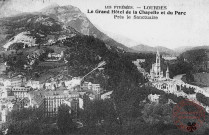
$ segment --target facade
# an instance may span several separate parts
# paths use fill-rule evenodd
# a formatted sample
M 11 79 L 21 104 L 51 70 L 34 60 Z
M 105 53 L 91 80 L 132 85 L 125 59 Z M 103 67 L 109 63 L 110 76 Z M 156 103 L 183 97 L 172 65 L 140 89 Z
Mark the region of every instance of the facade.
M 27 93 L 32 89 L 28 87 L 13 87 L 12 86 L 11 91 L 14 95 L 15 97 L 19 98 L 23 98 L 27 97 Z
M 58 53 L 49 53 L 48 56 L 48 60 L 46 61 L 57 61 L 61 59 L 62 57 L 63 59 L 64 53 L 62 50 L 60 54 Z
M 25 85 L 26 79 L 25 77 L 22 78 L 17 76 L 15 77 L 14 77 L 10 79 L 1 79 L 0 82 L 6 87 L 10 86 L 13 87 L 20 87 Z
M 181 85 L 177 82 L 174 80 L 168 80 L 164 81 L 156 81 L 151 84 L 156 88 L 164 91 L 170 93 L 175 93 L 176 91 L 180 91 L 181 89 Z
M 32 92 L 29 94 L 30 106 L 40 109 L 43 113 L 43 116 L 46 117 L 52 117 L 57 115 L 59 106 L 62 104 L 66 104 L 71 106 L 70 107 L 74 106 L 74 104 L 75 100 L 78 105 L 79 93 L 75 92 L 73 93 L 69 93 L 65 91 L 38 91 L 36 92 Z M 78 106 L 79 105 L 75 106 L 78 107 Z M 71 102 L 72 100 L 72 104 Z
M 150 94 L 149 96 L 148 94 L 148 99 L 152 102 L 159 103 L 159 99 L 160 95 L 154 94 L 155 95 Z
M 168 61 L 177 60 L 177 57 L 173 56 L 169 56 L 163 55 L 162 58 Z
M 81 91 L 87 91 L 92 93 L 92 98 L 95 99 L 101 99 L 101 88 L 100 84 L 94 84 L 90 82 L 84 82 L 81 87 Z
M 93 93 L 96 97 L 96 99 L 101 99 L 101 89 L 100 84 L 92 84 L 92 89 Z
M 150 80 L 153 81 L 162 80 L 169 79 L 169 70 L 167 66 L 166 77 L 164 77 L 163 72 L 161 68 L 161 60 L 160 56 L 159 51 L 157 51 L 156 58 L 156 63 L 152 64 L 152 68 L 150 70 Z
M 34 89 L 40 89 L 41 87 L 41 85 L 39 81 L 37 81 L 29 80 L 26 85 L 26 86 L 31 87 Z
M 79 97 L 79 93 L 72 93 L 68 94 L 63 92 L 65 91 L 58 91 L 56 92 L 52 92 L 48 95 L 45 96 L 44 101 L 44 113 L 45 117 L 52 117 L 57 115 L 59 106 L 62 104 L 66 103 L 70 103 L 68 104 L 66 105 L 69 105 L 71 108 L 74 103 L 72 103 L 76 100 L 77 101 Z

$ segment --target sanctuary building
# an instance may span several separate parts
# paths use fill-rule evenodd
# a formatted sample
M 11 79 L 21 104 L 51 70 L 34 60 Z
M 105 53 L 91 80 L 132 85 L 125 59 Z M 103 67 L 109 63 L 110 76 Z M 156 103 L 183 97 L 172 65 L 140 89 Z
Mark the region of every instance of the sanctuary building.
M 164 74 L 161 68 L 161 62 L 160 55 L 159 51 L 157 51 L 156 58 L 156 63 L 152 64 L 152 68 L 150 70 L 150 81 L 154 81 L 163 80 L 170 79 L 169 76 L 169 70 L 167 66 L 166 75 L 164 78 Z

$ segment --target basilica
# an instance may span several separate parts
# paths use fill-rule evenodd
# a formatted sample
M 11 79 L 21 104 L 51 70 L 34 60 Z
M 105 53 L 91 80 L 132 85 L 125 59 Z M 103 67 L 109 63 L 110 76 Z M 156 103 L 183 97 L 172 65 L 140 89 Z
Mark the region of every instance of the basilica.
M 152 64 L 152 68 L 150 70 L 150 81 L 166 80 L 170 79 L 169 76 L 169 71 L 168 66 L 166 72 L 165 76 L 164 78 L 164 74 L 161 68 L 161 62 L 160 55 L 159 51 L 157 51 L 156 58 L 156 63 Z

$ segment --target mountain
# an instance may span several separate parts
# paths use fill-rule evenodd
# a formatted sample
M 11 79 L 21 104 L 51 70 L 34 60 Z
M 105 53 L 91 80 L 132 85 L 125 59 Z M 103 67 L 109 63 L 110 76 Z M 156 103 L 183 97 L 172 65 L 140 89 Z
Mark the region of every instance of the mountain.
M 154 50 L 156 53 L 156 49 L 155 51 L 154 49 L 154 48 L 147 45 L 140 44 L 140 45 L 135 46 L 131 47 L 132 49 L 138 52 L 154 52 Z
M 44 9 L 40 12 L 44 15 L 50 16 L 50 17 L 55 19 L 56 20 L 61 22 L 66 26 L 70 26 L 77 30 L 79 32 L 85 35 L 91 35 L 103 41 L 108 45 L 111 46 L 116 47 L 125 51 L 132 51 L 132 49 L 131 49 L 120 43 L 119 43 L 102 32 L 94 26 L 86 16 L 85 14 L 81 12 L 79 8 L 70 5 L 68 6 L 58 6 L 54 5 L 56 6 L 51 6 Z
M 92 36 L 84 35 L 76 30 L 72 27 L 63 23 L 56 19 L 44 14 L 36 13 L 30 14 L 26 13 L 17 16 L 9 17 L 0 19 L 0 30 L 1 50 L 5 50 L 2 54 L 3 58 L 6 64 L 11 68 L 7 70 L 5 74 L 9 75 L 14 76 L 18 74 L 22 74 L 29 78 L 30 78 L 44 82 L 49 78 L 61 74 L 65 74 L 66 68 L 69 68 L 68 73 L 72 76 L 83 76 L 89 72 L 96 67 L 99 62 L 104 61 L 107 63 L 105 69 L 105 75 L 101 75 L 100 79 L 103 80 L 100 82 L 107 82 L 107 80 L 104 81 L 104 76 L 108 76 L 111 80 L 111 84 L 103 84 L 107 87 L 113 85 L 118 86 L 116 84 L 120 82 L 119 78 L 127 77 L 127 80 L 132 80 L 133 84 L 135 81 L 137 86 L 141 76 L 132 62 L 129 57 L 125 56 L 115 45 L 109 46 L 101 40 Z M 92 78 L 95 82 L 96 83 L 100 83 L 98 78 Z M 48 54 L 55 53 L 56 57 L 52 57 Z M 123 76 L 116 78 L 123 72 L 124 72 Z
M 118 34 L 110 32 L 108 31 L 109 32 L 105 32 L 103 33 L 108 33 L 108 36 L 112 37 L 112 38 L 118 42 L 123 44 L 130 48 L 130 47 L 135 46 L 139 44 L 139 42 L 135 41 L 132 39 L 128 38 L 125 36 L 121 35 L 117 33 Z
M 198 63 L 207 62 L 209 59 L 209 46 L 199 46 L 201 47 L 197 47 L 191 48 L 191 49 L 184 52 L 179 56 L 182 57 L 186 59 L 187 59 L 187 61 L 194 63 Z
M 27 44 L 27 46 L 31 46 L 28 44 L 40 45 L 54 43 L 61 39 L 81 34 L 71 27 L 65 27 L 61 22 L 57 21 L 56 20 L 45 15 L 33 14 L 22 14 L 17 16 L 13 17 L 4 18 L 0 19 L 0 46 L 1 50 L 7 49 L 11 46 L 16 43 Z
M 192 46 L 183 46 L 173 49 L 179 54 L 180 54 L 193 48 Z
M 157 46 L 153 48 L 155 48 L 156 51 L 156 49 L 160 52 L 166 54 L 174 56 L 178 55 L 177 54 L 174 50 L 161 46 Z
M 205 46 L 199 46 L 193 47 L 189 50 L 191 50 L 204 49 L 209 49 L 209 45 L 203 45 Z
M 177 53 L 173 50 L 169 49 L 165 47 L 160 46 L 154 47 L 153 47 L 146 45 L 141 44 L 136 46 L 134 46 L 130 48 L 136 51 L 136 52 L 149 53 L 156 53 L 158 49 L 158 51 L 162 54 L 165 54 L 175 56 L 176 54 Z
M 185 52 L 192 50 L 205 49 L 209 49 L 209 46 L 207 45 L 203 45 L 205 46 L 194 46 L 196 47 L 192 46 L 182 46 L 174 49 L 178 55 L 180 55 Z

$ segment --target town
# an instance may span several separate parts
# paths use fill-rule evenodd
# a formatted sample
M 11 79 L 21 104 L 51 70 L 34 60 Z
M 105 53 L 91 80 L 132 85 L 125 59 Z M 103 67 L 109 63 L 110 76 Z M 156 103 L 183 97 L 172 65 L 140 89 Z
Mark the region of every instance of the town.
M 6 123 L 8 113 L 14 109 L 28 108 L 31 107 L 35 109 L 42 109 L 43 117 L 51 117 L 56 115 L 58 111 L 58 107 L 62 104 L 69 105 L 76 113 L 78 108 L 83 109 L 83 96 L 86 95 L 92 100 L 97 100 L 104 99 L 108 97 L 108 95 L 104 95 L 104 90 L 100 88 L 100 84 L 94 84 L 90 82 L 86 82 L 84 78 L 86 76 L 82 77 L 71 77 L 71 79 L 67 78 L 63 75 L 57 76 L 53 78 L 53 77 L 48 80 L 44 82 L 33 80 L 27 80 L 23 75 L 19 75 L 9 78 L 10 77 L 1 78 L 0 82 L 1 86 L 0 99 L 1 97 L 1 121 Z M 105 62 L 101 62 L 95 69 L 90 72 L 92 72 L 105 65 Z

